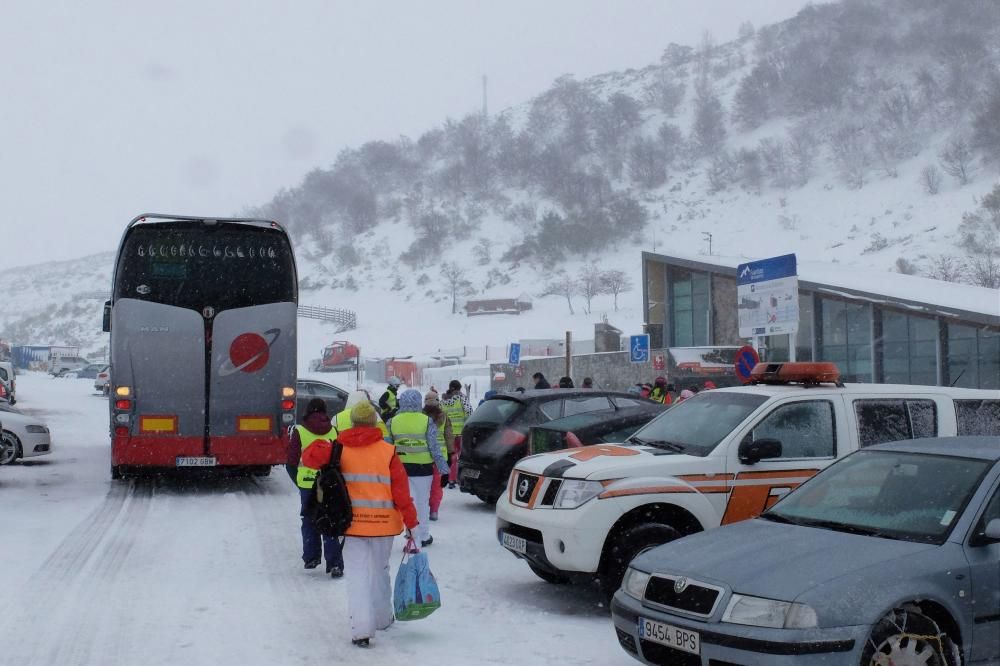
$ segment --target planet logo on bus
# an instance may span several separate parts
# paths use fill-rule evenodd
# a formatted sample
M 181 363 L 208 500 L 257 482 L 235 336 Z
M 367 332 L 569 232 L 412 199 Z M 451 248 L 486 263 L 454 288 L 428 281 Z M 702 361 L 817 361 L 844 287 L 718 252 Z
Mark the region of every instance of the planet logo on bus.
M 229 350 L 229 358 L 220 366 L 219 375 L 223 377 L 240 372 L 251 373 L 259 371 L 268 364 L 270 347 L 276 342 L 280 335 L 280 329 L 269 329 L 262 335 L 255 333 L 245 333 L 236 337 L 231 344 Z

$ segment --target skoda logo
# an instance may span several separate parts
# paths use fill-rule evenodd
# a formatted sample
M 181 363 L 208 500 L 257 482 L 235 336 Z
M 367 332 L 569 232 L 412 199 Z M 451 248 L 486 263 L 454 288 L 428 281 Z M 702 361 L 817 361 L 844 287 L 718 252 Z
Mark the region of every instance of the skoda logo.
M 522 479 L 518 486 L 518 498 L 523 499 L 528 494 L 530 485 L 528 479 Z
M 679 594 L 684 592 L 688 586 L 688 579 L 685 577 L 681 577 L 676 579 L 675 579 L 673 587 L 675 593 Z

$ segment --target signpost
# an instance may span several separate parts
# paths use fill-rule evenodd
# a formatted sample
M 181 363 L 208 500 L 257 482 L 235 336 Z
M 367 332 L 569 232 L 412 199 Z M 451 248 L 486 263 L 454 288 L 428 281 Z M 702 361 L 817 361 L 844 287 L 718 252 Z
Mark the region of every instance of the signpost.
M 650 356 L 650 337 L 647 333 L 640 335 L 634 335 L 630 336 L 629 351 L 630 349 L 630 363 L 648 363 Z
M 740 381 L 745 384 L 749 382 L 752 370 L 759 362 L 759 357 L 757 352 L 751 345 L 747 345 L 740 348 L 736 353 L 734 362 L 735 374 Z
M 791 254 L 738 265 L 737 270 L 737 298 L 739 333 L 740 337 L 753 337 L 797 333 L 799 319 L 797 265 L 795 254 Z
M 509 351 L 508 364 L 514 366 L 519 366 L 520 360 L 521 347 L 520 343 L 511 343 L 509 346 Z

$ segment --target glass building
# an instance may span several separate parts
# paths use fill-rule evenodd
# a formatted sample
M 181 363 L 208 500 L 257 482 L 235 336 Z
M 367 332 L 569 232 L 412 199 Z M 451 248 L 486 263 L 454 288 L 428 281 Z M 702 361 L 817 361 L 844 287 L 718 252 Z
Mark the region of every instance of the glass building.
M 814 360 L 836 362 L 845 381 L 937 385 L 992 389 L 1000 389 L 1000 291 L 941 282 L 897 274 L 871 272 L 871 279 L 863 279 L 854 268 L 844 269 L 851 277 L 837 284 L 835 264 L 819 269 L 799 266 L 799 320 L 798 333 L 763 337 L 764 358 L 769 361 Z M 736 267 L 740 261 L 711 257 L 690 259 L 643 252 L 643 296 L 645 324 L 653 348 L 746 344 L 750 340 L 739 336 L 737 310 Z

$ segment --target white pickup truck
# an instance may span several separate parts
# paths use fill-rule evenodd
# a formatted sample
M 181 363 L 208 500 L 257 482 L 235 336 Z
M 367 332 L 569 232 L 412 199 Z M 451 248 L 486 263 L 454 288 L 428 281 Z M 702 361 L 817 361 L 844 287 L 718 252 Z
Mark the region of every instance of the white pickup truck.
M 859 448 L 882 442 L 922 437 L 970 434 L 1000 435 L 1000 397 L 995 391 L 904 385 L 781 383 L 706 391 L 668 410 L 621 444 L 605 444 L 531 456 L 518 462 L 511 474 L 507 492 L 497 503 L 497 536 L 502 546 L 524 561 L 541 579 L 558 584 L 581 574 L 598 577 L 608 597 L 617 590 L 629 561 L 642 551 L 689 534 L 756 516 L 824 467 Z

